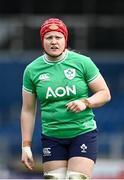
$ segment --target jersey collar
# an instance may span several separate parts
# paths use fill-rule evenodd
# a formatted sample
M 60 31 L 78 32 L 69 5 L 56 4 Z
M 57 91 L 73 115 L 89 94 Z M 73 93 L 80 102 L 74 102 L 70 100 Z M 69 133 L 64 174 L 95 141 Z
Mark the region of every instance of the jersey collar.
M 53 65 L 53 64 L 57 63 L 61 63 L 67 58 L 68 54 L 68 50 L 65 50 L 65 52 L 64 57 L 63 57 L 60 59 L 56 61 L 51 61 L 47 58 L 46 54 L 43 55 L 43 59 L 45 63 Z

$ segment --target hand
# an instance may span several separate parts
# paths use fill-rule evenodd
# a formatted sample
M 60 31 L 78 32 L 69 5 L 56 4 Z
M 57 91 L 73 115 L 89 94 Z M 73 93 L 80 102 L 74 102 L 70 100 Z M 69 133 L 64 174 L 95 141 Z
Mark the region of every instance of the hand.
M 77 113 L 82 111 L 86 109 L 87 107 L 85 103 L 80 100 L 76 100 L 71 102 L 65 105 L 68 107 L 66 108 L 72 111 L 73 112 Z
M 31 149 L 29 146 L 24 146 L 26 147 L 22 147 L 22 160 L 21 160 L 24 165 L 30 170 L 33 170 L 34 166 L 34 162 L 32 154 Z

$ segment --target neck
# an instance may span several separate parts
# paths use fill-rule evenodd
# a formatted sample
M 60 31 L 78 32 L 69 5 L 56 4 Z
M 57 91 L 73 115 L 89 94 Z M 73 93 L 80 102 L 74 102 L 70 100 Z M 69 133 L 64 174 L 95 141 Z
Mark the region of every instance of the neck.
M 63 59 L 64 58 L 67 51 L 67 49 L 66 49 L 58 56 L 52 56 L 50 55 L 45 52 L 45 56 L 47 60 L 52 61 L 58 61 Z

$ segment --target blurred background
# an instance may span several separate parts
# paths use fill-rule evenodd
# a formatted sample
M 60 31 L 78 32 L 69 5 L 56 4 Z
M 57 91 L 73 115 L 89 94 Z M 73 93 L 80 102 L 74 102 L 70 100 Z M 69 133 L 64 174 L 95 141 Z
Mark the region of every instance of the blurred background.
M 95 167 L 94 178 L 117 178 L 124 179 L 124 164 L 123 160 L 124 156 L 124 89 L 124 0 L 113 0 L 105 1 L 94 0 L 90 1 L 86 0 L 78 0 L 75 2 L 64 0 L 59 1 L 57 0 L 48 1 L 32 0 L 11 1 L 1 0 L 0 9 L 0 92 L 0 178 L 17 178 L 42 178 L 42 163 L 40 145 L 40 115 L 39 110 L 37 113 L 35 131 L 33 138 L 33 148 L 34 158 L 36 161 L 36 167 L 33 173 L 29 172 L 26 168 L 22 166 L 20 162 L 21 158 L 21 139 L 20 122 L 21 100 L 22 78 L 23 72 L 27 64 L 42 54 L 41 42 L 39 32 L 40 26 L 45 19 L 52 17 L 56 17 L 62 19 L 69 28 L 69 48 L 80 52 L 91 57 L 92 59 L 100 69 L 111 91 L 112 99 L 108 104 L 100 108 L 94 110 L 95 113 L 100 135 L 99 142 L 99 151 L 98 160 Z

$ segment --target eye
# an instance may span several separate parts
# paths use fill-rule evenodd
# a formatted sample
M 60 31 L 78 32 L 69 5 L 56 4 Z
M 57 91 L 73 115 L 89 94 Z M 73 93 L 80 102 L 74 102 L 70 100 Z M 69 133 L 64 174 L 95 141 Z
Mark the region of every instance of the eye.
M 56 36 L 57 41 L 58 40 L 63 38 L 60 36 Z
M 47 40 L 50 40 L 54 37 L 51 36 L 46 37 Z
M 61 37 L 57 36 L 56 39 L 61 39 Z

